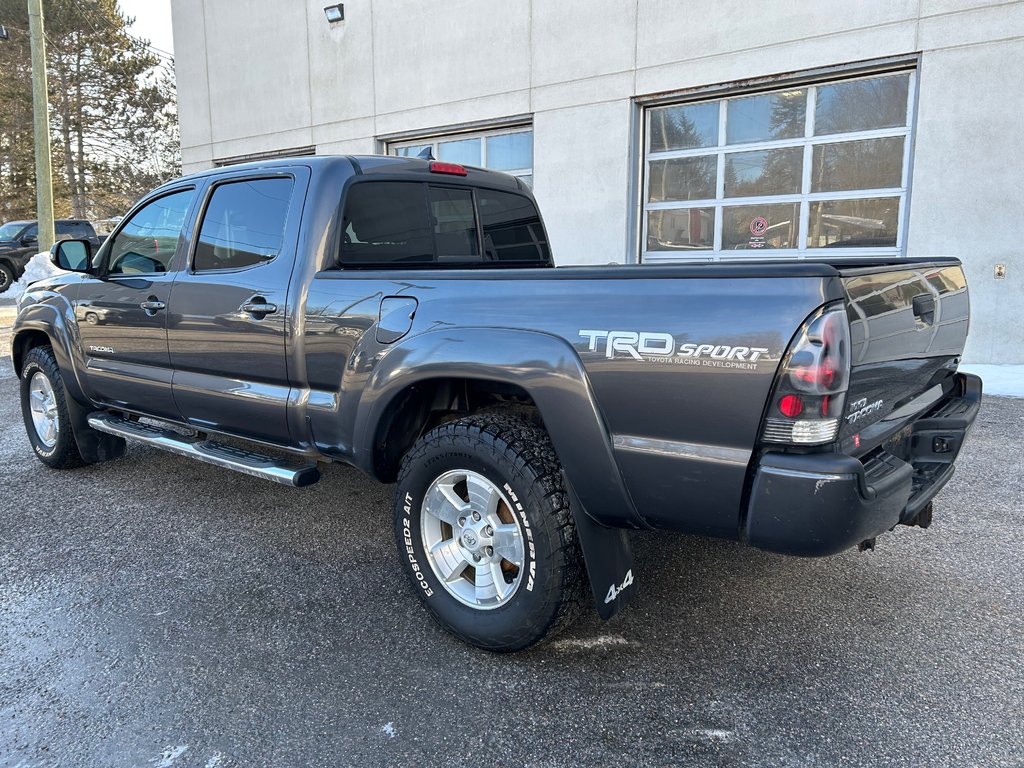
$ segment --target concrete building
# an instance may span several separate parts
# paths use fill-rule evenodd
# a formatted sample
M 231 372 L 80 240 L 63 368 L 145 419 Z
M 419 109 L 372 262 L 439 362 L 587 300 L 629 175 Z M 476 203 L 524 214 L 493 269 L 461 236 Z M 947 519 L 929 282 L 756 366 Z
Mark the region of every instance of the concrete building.
M 416 153 L 429 144 L 437 157 L 507 170 L 528 179 L 540 201 L 558 264 L 765 257 L 959 255 L 965 262 L 973 298 L 973 324 L 967 359 L 979 363 L 1024 363 L 1024 239 L 1017 221 L 1024 170 L 1020 157 L 1024 108 L 1024 3 L 977 0 L 787 0 L 699 2 L 685 0 L 345 0 L 342 21 L 329 22 L 322 0 L 172 0 L 183 158 L 186 171 L 263 156 L 320 153 Z

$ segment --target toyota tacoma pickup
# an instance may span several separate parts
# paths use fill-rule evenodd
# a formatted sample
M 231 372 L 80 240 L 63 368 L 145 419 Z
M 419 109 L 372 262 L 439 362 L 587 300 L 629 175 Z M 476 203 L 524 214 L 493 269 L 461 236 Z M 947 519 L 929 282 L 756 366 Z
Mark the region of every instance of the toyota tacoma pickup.
M 926 527 L 981 403 L 981 380 L 957 371 L 970 322 L 967 286 L 957 259 L 875 259 L 767 260 L 658 266 L 554 267 L 545 230 L 529 187 L 510 175 L 424 159 L 366 156 L 281 160 L 205 171 L 164 185 L 140 201 L 95 254 L 87 241 L 59 241 L 51 257 L 66 272 L 32 285 L 20 302 L 12 349 L 27 434 L 40 461 L 58 469 L 119 458 L 131 440 L 291 486 L 309 486 L 332 461 L 348 464 L 395 488 L 393 516 L 399 561 L 420 600 L 439 624 L 470 644 L 497 652 L 524 649 L 563 629 L 590 595 L 603 618 L 616 614 L 642 581 L 629 547 L 629 529 L 660 529 L 735 540 L 772 552 L 818 557 L 868 545 L 899 524 Z

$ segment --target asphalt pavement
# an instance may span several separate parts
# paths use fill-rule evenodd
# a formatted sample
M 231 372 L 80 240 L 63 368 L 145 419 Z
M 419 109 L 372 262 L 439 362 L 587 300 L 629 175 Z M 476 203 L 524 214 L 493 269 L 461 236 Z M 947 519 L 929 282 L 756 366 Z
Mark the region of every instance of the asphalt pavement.
M 0 767 L 230 768 L 236 766 L 1024 766 L 1024 571 L 1021 567 L 1024 400 L 988 398 L 954 478 L 938 500 L 931 530 L 901 528 L 878 539 L 877 551 L 810 561 L 769 555 L 732 543 L 656 533 L 634 535 L 640 595 L 624 614 L 606 624 L 590 613 L 553 643 L 513 656 L 490 655 L 460 644 L 433 624 L 399 573 L 390 527 L 390 489 L 339 466 L 308 490 L 291 490 L 133 444 L 124 460 L 67 472 L 47 470 L 34 459 L 26 441 L 11 364 L 4 358 L 0 370 Z

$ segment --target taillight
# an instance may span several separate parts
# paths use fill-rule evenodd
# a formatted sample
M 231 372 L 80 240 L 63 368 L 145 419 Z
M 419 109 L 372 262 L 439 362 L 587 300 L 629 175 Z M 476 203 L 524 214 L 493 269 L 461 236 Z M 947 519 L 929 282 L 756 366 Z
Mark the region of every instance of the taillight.
M 850 376 L 850 333 L 844 305 L 836 304 L 823 309 L 805 323 L 782 362 L 762 432 L 763 442 L 805 445 L 817 445 L 834 441 L 838 432 Z
M 430 163 L 430 171 L 434 173 L 439 173 L 462 176 L 468 176 L 467 170 L 461 165 L 454 163 L 434 161 Z

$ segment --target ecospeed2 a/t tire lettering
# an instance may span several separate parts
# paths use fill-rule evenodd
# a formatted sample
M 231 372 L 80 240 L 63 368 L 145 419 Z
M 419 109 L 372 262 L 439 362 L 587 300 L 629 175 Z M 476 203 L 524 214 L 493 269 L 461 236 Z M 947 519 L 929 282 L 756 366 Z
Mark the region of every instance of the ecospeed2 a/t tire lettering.
M 401 562 L 422 602 L 441 626 L 472 645 L 492 651 L 519 651 L 555 634 L 571 622 L 583 597 L 583 572 L 579 549 L 557 458 L 545 430 L 516 415 L 493 412 L 464 417 L 433 429 L 417 441 L 404 458 L 395 493 L 395 531 Z

